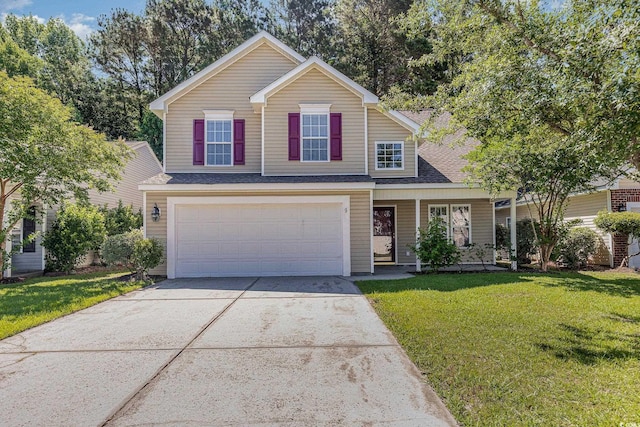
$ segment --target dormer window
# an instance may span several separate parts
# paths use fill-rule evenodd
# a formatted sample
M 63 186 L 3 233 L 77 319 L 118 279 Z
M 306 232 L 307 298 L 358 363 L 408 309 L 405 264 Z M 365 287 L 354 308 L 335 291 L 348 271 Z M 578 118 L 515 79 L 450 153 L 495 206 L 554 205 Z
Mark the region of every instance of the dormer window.
M 301 140 L 302 161 L 307 162 L 329 162 L 329 115 L 330 105 L 300 105 L 301 117 Z

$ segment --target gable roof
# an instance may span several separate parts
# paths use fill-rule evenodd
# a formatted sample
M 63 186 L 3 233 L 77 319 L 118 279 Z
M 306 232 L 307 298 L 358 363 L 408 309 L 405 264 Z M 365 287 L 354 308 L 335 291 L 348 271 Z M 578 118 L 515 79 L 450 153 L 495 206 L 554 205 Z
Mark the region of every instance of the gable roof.
M 315 56 L 313 56 L 304 62 L 250 97 L 250 103 L 260 105 L 266 105 L 268 97 L 276 93 L 314 68 L 318 70 L 344 87 L 359 96 L 363 98 L 363 105 L 377 105 L 378 101 L 378 97 L 337 70 Z
M 256 48 L 266 43 L 290 59 L 294 62 L 299 64 L 305 61 L 305 58 L 265 31 L 261 31 L 213 63 L 150 103 L 149 108 L 160 117 L 170 103 L 195 88 L 208 79 Z
M 301 77 L 309 71 L 313 70 L 317 70 L 358 96 L 362 98 L 363 106 L 367 106 L 378 107 L 379 98 L 374 94 L 317 57 L 313 56 L 250 97 L 250 101 L 257 111 L 260 106 L 266 106 L 270 96 L 278 92 Z M 380 112 L 402 126 L 409 130 L 415 135 L 418 131 L 420 126 L 414 121 L 399 112 L 391 110 L 380 110 Z

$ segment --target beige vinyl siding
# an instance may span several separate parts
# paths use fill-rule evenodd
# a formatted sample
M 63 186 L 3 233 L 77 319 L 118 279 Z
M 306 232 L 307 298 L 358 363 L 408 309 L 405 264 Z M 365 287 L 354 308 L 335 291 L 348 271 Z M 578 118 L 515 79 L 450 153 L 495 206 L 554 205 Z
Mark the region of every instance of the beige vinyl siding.
M 373 177 L 411 177 L 415 176 L 415 169 L 416 143 L 410 138 L 412 133 L 375 109 L 367 108 L 368 120 L 368 142 L 369 164 L 369 174 Z M 376 170 L 376 141 L 404 141 L 404 170 Z
M 288 195 L 292 196 L 327 195 L 350 195 L 351 247 L 351 263 L 352 273 L 370 273 L 371 248 L 370 244 L 371 240 L 370 217 L 371 217 L 370 192 L 366 191 L 342 192 L 338 191 L 308 192 L 298 191 L 294 192 L 245 192 L 239 197 L 250 196 L 279 196 Z M 231 194 L 227 192 L 189 192 L 179 193 L 157 192 L 147 192 L 147 212 L 145 212 L 147 237 L 157 237 L 161 242 L 165 250 L 165 261 L 166 259 L 167 227 L 166 214 L 163 214 L 158 222 L 151 221 L 150 216 L 152 207 L 156 203 L 163 213 L 167 213 L 167 197 L 223 196 L 238 195 L 238 193 Z M 166 275 L 166 261 L 160 266 L 153 270 L 151 274 Z
M 618 187 L 620 189 L 639 189 L 640 187 L 640 182 L 634 181 L 627 178 L 622 178 L 619 180 Z
M 219 73 L 213 76 L 199 86 L 169 105 L 166 121 L 166 172 L 261 172 L 261 115 L 255 113 L 248 99 L 252 95 L 295 67 L 295 63 L 268 45 L 264 43 Z M 235 110 L 234 119 L 245 119 L 245 164 L 229 167 L 193 166 L 192 136 L 194 119 L 204 119 L 203 110 Z
M 511 217 L 510 216 L 510 207 L 500 209 L 496 209 L 495 214 L 495 218 L 496 224 L 500 224 L 504 226 L 508 225 L 507 224 L 506 219 Z
M 421 227 L 425 227 L 428 225 L 429 211 L 429 205 L 470 205 L 471 213 L 471 243 L 474 243 L 478 247 L 482 248 L 485 244 L 494 244 L 493 237 L 494 230 L 493 219 L 493 203 L 488 199 L 477 199 L 473 200 L 465 199 L 458 200 L 432 200 L 434 201 L 424 200 L 421 201 Z M 468 249 L 461 248 L 462 256 L 462 262 L 479 262 L 478 260 L 471 257 Z M 490 249 L 485 257 L 485 262 L 493 262 L 493 254 Z M 449 215 L 451 214 L 449 208 Z
M 99 193 L 93 190 L 88 193 L 92 204 L 102 206 L 106 204 L 111 208 L 116 207 L 121 199 L 124 206 L 133 205 L 135 211 L 142 209 L 143 200 L 142 193 L 137 187 L 141 182 L 162 172 L 162 169 L 151 150 L 146 144 L 135 150 L 135 157 L 129 161 L 122 174 L 122 180 L 116 184 L 114 192 Z
M 364 147 L 364 110 L 361 97 L 347 89 L 317 69 L 313 68 L 293 82 L 268 98 L 265 110 L 265 175 L 307 175 L 330 174 L 365 174 Z M 342 113 L 342 161 L 316 162 L 289 161 L 288 148 L 288 114 L 300 112 L 299 104 L 331 104 L 330 113 Z

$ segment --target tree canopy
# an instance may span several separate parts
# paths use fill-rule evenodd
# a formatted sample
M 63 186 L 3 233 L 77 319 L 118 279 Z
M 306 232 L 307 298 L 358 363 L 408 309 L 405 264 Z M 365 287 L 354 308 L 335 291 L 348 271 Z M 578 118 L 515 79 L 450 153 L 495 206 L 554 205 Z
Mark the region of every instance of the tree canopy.
M 108 142 L 103 135 L 73 121 L 71 109 L 43 90 L 36 87 L 31 79 L 24 77 L 12 78 L 0 70 L 0 218 L 6 218 L 0 230 L 0 248 L 6 261 L 5 247 L 8 234 L 18 221 L 25 216 L 29 207 L 36 203 L 55 205 L 72 196 L 79 200 L 86 200 L 88 188 L 105 191 L 112 189 L 112 181 L 120 178 L 120 173 L 131 155 L 130 149 L 121 141 Z M 0 262 L 0 272 L 4 269 Z

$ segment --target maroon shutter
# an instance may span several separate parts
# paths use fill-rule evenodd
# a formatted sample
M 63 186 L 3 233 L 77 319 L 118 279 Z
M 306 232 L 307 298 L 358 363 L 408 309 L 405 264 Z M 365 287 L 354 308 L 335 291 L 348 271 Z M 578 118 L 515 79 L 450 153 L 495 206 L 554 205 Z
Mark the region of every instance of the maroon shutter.
M 330 113 L 330 160 L 342 160 L 342 124 L 341 113 Z
M 193 165 L 204 165 L 205 146 L 204 139 L 205 134 L 204 125 L 204 119 L 197 119 L 193 121 Z
M 235 119 L 233 122 L 234 129 L 233 127 L 234 136 L 233 140 L 234 154 L 234 165 L 245 165 L 245 119 Z
M 289 113 L 288 118 L 289 149 L 289 160 L 300 160 L 300 113 Z

